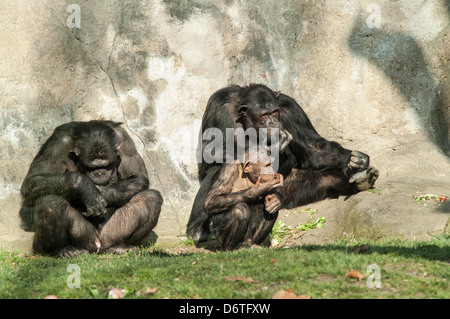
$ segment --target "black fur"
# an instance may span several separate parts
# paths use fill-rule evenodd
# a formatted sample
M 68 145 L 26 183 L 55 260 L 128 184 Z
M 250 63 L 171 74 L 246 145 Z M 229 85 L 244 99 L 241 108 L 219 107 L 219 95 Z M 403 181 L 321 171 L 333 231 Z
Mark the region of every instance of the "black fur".
M 292 135 L 293 139 L 280 155 L 280 164 L 279 173 L 285 176 L 285 183 L 276 193 L 282 203 L 282 208 L 291 208 L 327 198 L 342 195 L 354 194 L 358 191 L 354 183 L 349 183 L 349 176 L 368 168 L 370 158 L 364 153 L 356 152 L 355 159 L 358 165 L 349 167 L 352 156 L 352 151 L 344 148 L 336 142 L 326 140 L 319 135 L 303 110 L 293 98 L 279 92 L 274 92 L 265 85 L 256 84 L 245 87 L 234 85 L 218 90 L 210 97 L 203 116 L 202 127 L 202 132 L 213 127 L 221 129 L 225 137 L 225 128 L 243 127 L 245 129 L 260 126 L 252 119 L 256 119 L 259 111 L 267 104 L 277 105 L 279 109 L 279 128 L 287 131 Z M 199 165 L 199 178 L 201 185 L 193 206 L 187 228 L 187 234 L 195 239 L 204 238 L 209 228 L 210 219 L 198 201 L 204 201 L 205 194 L 211 187 L 217 172 L 218 163 L 207 163 L 203 161 Z M 202 145 L 202 151 L 205 146 L 205 141 Z
M 31 164 L 21 188 L 23 203 L 20 213 L 23 229 L 35 232 L 33 250 L 37 253 L 61 256 L 71 256 L 79 253 L 106 250 L 118 245 L 135 244 L 136 238 L 130 243 L 132 233 L 142 238 L 156 225 L 162 203 L 162 198 L 158 191 L 148 189 L 149 185 L 148 175 L 144 162 L 136 150 L 133 142 L 127 133 L 120 127 L 120 123 L 109 121 L 92 121 L 88 122 L 71 122 L 57 127 L 41 148 Z M 147 220 L 144 226 L 139 220 Z

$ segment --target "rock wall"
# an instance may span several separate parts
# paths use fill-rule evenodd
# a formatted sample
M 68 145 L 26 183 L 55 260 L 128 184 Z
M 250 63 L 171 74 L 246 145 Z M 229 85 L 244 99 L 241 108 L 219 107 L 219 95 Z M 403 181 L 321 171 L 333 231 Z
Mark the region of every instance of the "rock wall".
M 208 98 L 216 90 L 229 84 L 262 83 L 291 96 L 300 103 L 322 136 L 338 141 L 348 148 L 370 153 L 372 161 L 381 171 L 380 183 L 396 180 L 413 182 L 420 180 L 443 183 L 443 190 L 449 191 L 450 57 L 450 5 L 446 0 L 356 1 L 328 0 L 237 1 L 167 0 L 125 1 L 112 0 L 98 1 L 0 1 L 1 23 L 0 38 L 0 247 L 27 249 L 31 235 L 19 229 L 20 187 L 29 165 L 40 146 L 58 125 L 75 120 L 110 119 L 123 122 L 145 160 L 153 188 L 160 190 L 166 200 L 155 232 L 160 238 L 175 237 L 184 233 L 192 203 L 198 187 L 195 153 L 199 125 Z

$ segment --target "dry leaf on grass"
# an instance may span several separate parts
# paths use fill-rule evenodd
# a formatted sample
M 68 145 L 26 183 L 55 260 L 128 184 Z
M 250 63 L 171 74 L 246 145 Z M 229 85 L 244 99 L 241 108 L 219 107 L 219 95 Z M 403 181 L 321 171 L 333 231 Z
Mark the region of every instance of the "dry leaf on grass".
M 351 271 L 347 273 L 346 277 L 348 278 L 357 279 L 359 281 L 364 278 L 364 274 L 363 276 L 360 272 L 353 270 L 351 270 Z
M 152 295 L 160 291 L 156 288 L 152 288 L 146 287 L 146 289 L 144 293 L 144 295 Z
M 273 299 L 312 299 L 312 297 L 311 296 L 303 295 L 296 295 L 291 287 L 290 289 L 286 290 L 280 290 L 276 292 L 275 293 L 272 298 Z
M 109 292 L 108 294 L 108 298 L 113 299 L 119 299 L 124 297 L 125 295 L 124 290 L 119 288 L 112 288 Z

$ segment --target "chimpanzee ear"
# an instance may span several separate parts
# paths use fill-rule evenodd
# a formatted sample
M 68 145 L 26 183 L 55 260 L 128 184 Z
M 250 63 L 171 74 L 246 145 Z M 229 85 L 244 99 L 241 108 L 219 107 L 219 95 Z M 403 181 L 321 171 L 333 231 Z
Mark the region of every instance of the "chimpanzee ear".
M 115 148 L 114 148 L 116 152 L 119 151 L 123 144 L 124 143 L 120 142 L 116 141 L 115 146 Z
M 69 159 L 76 163 L 78 162 L 81 151 L 80 150 L 78 147 L 71 147 L 69 151 Z
M 63 146 L 64 151 L 74 155 L 78 157 L 79 155 L 80 157 L 80 149 L 77 147 L 76 147 L 74 142 L 72 138 L 69 134 L 62 134 L 60 138 L 60 142 Z
M 247 113 L 248 107 L 248 105 L 243 105 L 239 106 L 239 107 L 237 112 L 239 117 L 245 117 Z
M 124 140 L 124 136 L 122 132 L 119 128 L 116 128 L 114 129 L 115 133 L 115 141 L 114 148 L 117 153 L 121 148 L 123 144 Z
M 81 152 L 79 148 L 77 147 L 72 147 L 74 148 L 70 151 L 73 153 L 74 153 L 78 158 Z
M 250 161 L 246 161 L 243 165 L 243 172 L 245 173 L 249 173 L 251 169 L 251 165 Z
M 77 157 L 79 157 L 80 153 L 81 153 L 80 148 L 74 145 L 75 144 L 72 138 L 68 135 L 64 135 L 61 140 L 64 145 L 66 150 L 68 149 L 69 152 Z

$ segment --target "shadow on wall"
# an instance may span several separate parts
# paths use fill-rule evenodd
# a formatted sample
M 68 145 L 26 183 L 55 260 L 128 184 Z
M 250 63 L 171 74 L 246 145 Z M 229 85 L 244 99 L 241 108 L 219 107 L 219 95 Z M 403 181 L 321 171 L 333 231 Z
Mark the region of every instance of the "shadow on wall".
M 448 139 L 449 124 L 445 112 L 445 97 L 441 95 L 445 90 L 439 90 L 438 86 L 434 81 L 427 67 L 421 48 L 413 38 L 406 33 L 402 33 L 385 26 L 381 28 L 369 28 L 363 18 L 358 17 L 348 40 L 348 45 L 352 52 L 363 57 L 376 66 L 395 84 L 410 106 L 414 108 L 418 115 L 425 131 L 430 139 L 446 154 L 450 157 L 450 145 Z

